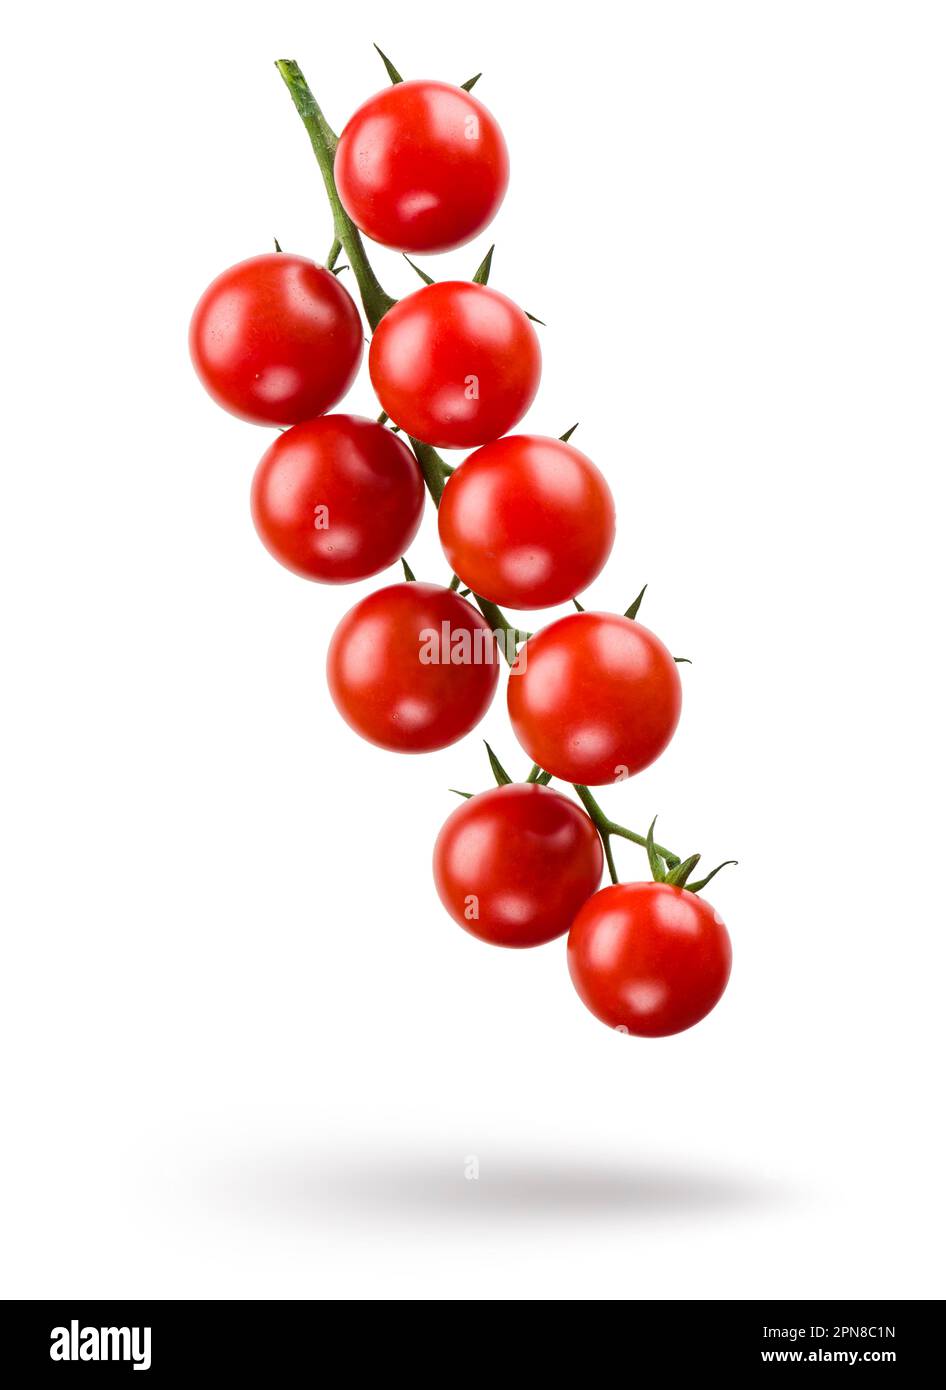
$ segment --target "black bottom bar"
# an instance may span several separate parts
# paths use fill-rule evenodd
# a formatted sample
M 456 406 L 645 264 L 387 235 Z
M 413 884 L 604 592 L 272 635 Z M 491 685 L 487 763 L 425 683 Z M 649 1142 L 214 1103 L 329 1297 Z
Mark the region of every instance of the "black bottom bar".
M 438 1381 L 468 1379 L 480 1364 L 483 1374 L 514 1373 L 527 1353 L 531 1379 L 545 1354 L 566 1361 L 572 1348 L 588 1347 L 587 1334 L 572 1322 L 551 1341 L 535 1340 L 517 1310 L 516 1334 L 521 1351 L 511 1362 L 481 1316 L 445 1327 L 440 1313 L 436 1327 L 423 1317 L 392 1330 L 377 1327 L 378 1311 L 358 1315 L 365 1325 L 354 1337 L 338 1303 L 178 1301 L 12 1302 L 0 1305 L 3 1375 L 8 1386 L 29 1386 L 48 1377 L 64 1385 L 78 1377 L 129 1376 L 145 1385 L 156 1378 L 170 1384 L 195 1371 L 216 1386 L 257 1374 L 269 1385 L 278 1374 L 322 1374 L 337 1361 L 342 1374 L 402 1376 L 417 1368 Z M 587 1307 L 582 1314 L 602 1325 L 595 1335 L 595 1364 L 583 1367 L 595 1378 L 629 1382 L 643 1365 L 667 1372 L 749 1370 L 760 1372 L 836 1367 L 884 1376 L 904 1368 L 916 1374 L 933 1364 L 943 1338 L 942 1302 L 823 1301 L 795 1302 L 641 1302 Z

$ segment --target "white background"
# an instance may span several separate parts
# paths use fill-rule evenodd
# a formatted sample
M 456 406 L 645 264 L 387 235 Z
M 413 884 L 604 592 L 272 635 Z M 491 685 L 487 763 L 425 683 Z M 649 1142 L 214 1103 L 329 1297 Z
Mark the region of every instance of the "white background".
M 943 693 L 941 565 L 946 295 L 946 15 L 932 2 L 552 4 L 227 4 L 38 4 L 7 15 L 0 97 L 5 135 L 2 318 L 3 851 L 1 1291 L 8 1296 L 942 1297 Z M 296 56 L 335 126 L 385 80 L 372 39 L 410 76 L 483 77 L 476 91 L 502 122 L 512 152 L 511 192 L 486 238 L 430 267 L 469 276 L 494 238 L 493 283 L 543 319 L 544 381 L 526 426 L 555 435 L 572 423 L 617 494 L 620 542 L 588 602 L 620 609 L 649 581 L 642 618 L 686 657 L 684 719 L 670 751 L 646 774 L 601 796 L 609 812 L 640 828 L 658 811 L 662 837 L 681 850 L 740 859 L 706 893 L 731 927 L 736 965 L 725 1001 L 698 1029 L 658 1043 L 620 1037 L 598 1024 L 573 995 L 560 942 L 531 953 L 490 951 L 446 919 L 430 882 L 429 851 L 456 787 L 483 788 L 490 781 L 479 737 L 425 759 L 398 758 L 360 743 L 335 714 L 323 682 L 324 651 L 336 620 L 372 583 L 336 591 L 298 581 L 263 552 L 248 518 L 249 478 L 272 433 L 230 419 L 204 396 L 186 358 L 186 327 L 195 299 L 218 270 L 272 244 L 324 258 L 332 232 L 312 152 L 271 60 Z M 526 773 L 499 697 L 481 730 L 518 775 Z M 431 512 L 410 557 L 419 576 L 447 580 Z M 393 293 L 417 284 L 396 256 L 376 256 Z M 365 373 L 346 407 L 375 412 Z M 643 855 L 621 846 L 622 871 L 643 874 Z

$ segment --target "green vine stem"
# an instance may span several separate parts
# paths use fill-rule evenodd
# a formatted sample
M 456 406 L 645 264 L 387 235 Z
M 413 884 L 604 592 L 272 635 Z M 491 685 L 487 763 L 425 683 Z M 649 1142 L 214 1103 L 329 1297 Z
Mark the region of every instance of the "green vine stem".
M 647 838 L 611 820 L 607 817 L 587 786 L 573 783 L 575 791 L 597 828 L 602 841 L 612 883 L 618 883 L 618 879 L 610 846 L 611 837 L 616 835 L 647 849 L 648 842 Z M 661 845 L 654 844 L 654 849 L 666 862 L 669 869 L 681 863 L 679 857 Z
M 334 160 L 338 141 L 295 60 L 277 60 L 276 65 L 308 134 L 320 169 L 333 216 L 334 238 L 329 257 L 330 269 L 342 248 L 346 253 L 355 276 L 365 313 L 372 332 L 387 312 L 397 301 L 383 289 L 368 259 L 360 233 L 342 206 L 334 179 Z M 591 817 L 601 837 L 612 883 L 618 881 L 610 843 L 612 835 L 624 838 L 646 848 L 648 839 L 612 821 L 607 817 L 586 786 L 575 784 L 574 789 Z M 453 470 L 433 447 L 409 436 L 432 501 L 439 507 L 445 484 Z M 507 661 L 512 665 L 516 645 L 532 635 L 516 628 L 496 605 L 474 593 L 472 597 L 494 631 L 502 631 L 507 639 L 501 646 Z M 657 844 L 654 848 L 671 869 L 680 863 L 679 857 Z
M 505 646 L 505 654 L 511 666 L 514 657 L 510 652 L 514 653 L 519 643 L 527 640 L 533 634 L 519 629 L 508 620 L 500 608 L 495 604 L 479 596 L 472 594 L 483 615 L 494 631 L 502 631 L 506 639 Z
M 439 507 L 446 480 L 449 475 L 448 466 L 434 448 L 408 435 L 408 437 L 424 477 L 427 487 L 435 506 Z
M 360 234 L 343 208 L 334 181 L 334 165 L 337 137 L 327 122 L 298 65 L 294 60 L 276 60 L 276 66 L 289 91 L 297 111 L 307 131 L 321 172 L 332 211 L 336 240 L 344 248 L 357 281 L 365 312 L 372 330 L 396 301 L 383 290 L 368 260 Z

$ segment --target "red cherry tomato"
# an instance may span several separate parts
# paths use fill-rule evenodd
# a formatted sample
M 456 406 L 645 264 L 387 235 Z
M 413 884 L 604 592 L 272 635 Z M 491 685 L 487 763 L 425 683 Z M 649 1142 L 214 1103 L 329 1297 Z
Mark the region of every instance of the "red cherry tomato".
M 569 935 L 567 952 L 570 975 L 580 997 L 592 1013 L 608 1026 L 642 1037 L 666 1036 L 685 1030 L 704 1018 L 720 1000 L 730 976 L 732 956 L 730 940 L 724 923 L 710 904 L 683 888 L 652 882 L 634 882 L 605 887 L 588 900 L 577 914 Z
M 509 715 L 520 743 L 535 763 L 562 780 L 591 786 L 618 781 L 647 767 L 666 748 L 678 723 L 681 706 L 681 683 L 674 659 L 657 637 L 640 623 L 614 614 L 588 611 L 567 616 L 541 630 L 524 644 L 511 671 L 507 692 Z
M 436 447 L 458 448 L 478 446 L 494 440 L 514 426 L 529 407 L 537 391 L 541 372 L 541 353 L 536 335 L 525 313 L 508 298 L 489 287 L 469 282 L 452 281 L 426 286 L 398 302 L 382 319 L 371 341 L 368 361 L 372 383 L 385 412 L 409 435 Z
M 574 802 L 545 786 L 525 783 L 500 786 L 472 797 L 454 810 L 442 828 L 434 848 L 434 878 L 442 902 L 455 921 L 481 940 L 508 947 L 530 947 L 548 942 L 567 931 L 578 909 L 599 886 L 603 864 L 602 844 L 591 820 Z
M 352 298 L 331 272 L 302 257 L 285 253 L 272 253 L 253 257 L 229 268 L 214 280 L 199 300 L 190 325 L 190 349 L 194 366 L 205 388 L 221 407 L 252 423 L 284 425 L 297 423 L 328 411 L 346 393 L 355 378 L 363 350 L 363 328 Z
M 443 252 L 464 244 L 485 228 L 500 207 L 509 179 L 509 162 L 505 142 L 496 120 L 476 98 L 462 89 L 440 82 L 423 80 L 398 83 L 373 96 L 356 111 L 340 135 L 333 169 L 340 199 L 355 224 L 373 240 L 403 252 Z
M 495 440 L 468 457 L 446 483 L 439 510 L 438 523 L 442 547 L 455 573 L 476 593 L 502 606 L 535 609 L 570 601 L 598 575 L 611 551 L 615 533 L 614 503 L 607 482 L 589 458 L 566 442 L 534 435 L 518 435 Z
M 302 423 L 280 435 L 260 461 L 254 477 L 251 498 L 253 520 L 264 545 L 277 560 L 298 575 L 326 583 L 346 583 L 372 576 L 402 557 L 420 526 L 424 503 L 424 481 L 412 452 L 391 430 L 362 417 L 338 413 Z
M 453 591 L 432 584 L 406 581 L 369 594 L 344 616 L 334 634 L 328 651 L 327 674 L 333 700 L 345 720 L 360 736 L 386 749 L 404 752 L 427 752 L 447 746 L 467 734 L 487 712 L 496 688 L 501 657 L 488 624 L 478 611 Z

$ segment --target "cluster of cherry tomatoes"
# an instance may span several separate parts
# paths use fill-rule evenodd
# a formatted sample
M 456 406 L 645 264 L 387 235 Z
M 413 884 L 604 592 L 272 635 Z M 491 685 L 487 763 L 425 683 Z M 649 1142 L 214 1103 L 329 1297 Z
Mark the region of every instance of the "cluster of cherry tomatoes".
M 613 833 L 641 839 L 606 820 L 587 788 L 624 780 L 651 764 L 670 743 L 681 712 L 681 682 L 675 658 L 635 615 L 584 611 L 577 598 L 604 567 L 615 539 L 615 506 L 603 473 L 567 439 L 511 433 L 537 395 L 542 356 L 532 316 L 487 284 L 489 257 L 473 281 L 428 282 L 398 302 L 385 298 L 369 348 L 369 375 L 382 409 L 378 421 L 332 411 L 355 380 L 363 353 L 362 317 L 334 270 L 340 244 L 348 251 L 364 294 L 365 260 L 360 234 L 405 253 L 440 253 L 464 244 L 488 225 L 501 204 L 510 174 L 506 145 L 496 120 L 465 86 L 404 80 L 387 64 L 393 83 L 357 110 L 336 142 L 295 64 L 279 63 L 316 150 L 335 210 L 336 242 L 327 267 L 278 250 L 236 264 L 213 281 L 196 306 L 189 335 L 193 362 L 206 389 L 221 406 L 247 421 L 283 429 L 258 463 L 250 494 L 253 520 L 263 544 L 280 563 L 304 578 L 334 585 L 363 580 L 402 560 L 421 523 L 426 485 L 437 503 L 442 549 L 454 573 L 449 587 L 406 579 L 370 593 L 342 618 L 329 644 L 329 691 L 344 720 L 362 737 L 386 749 L 415 754 L 445 747 L 470 732 L 491 706 L 504 654 L 511 664 L 506 696 L 513 730 L 534 765 L 527 783 L 513 783 L 490 754 L 499 786 L 464 800 L 446 821 L 434 848 L 434 875 L 439 895 L 452 918 L 481 940 L 509 947 L 537 946 L 569 932 L 567 962 L 580 997 L 599 1018 L 618 1030 L 652 1037 L 686 1029 L 715 1006 L 728 981 L 732 953 L 724 924 L 689 880 L 695 865 L 646 840 L 654 881 L 599 886 Z M 577 610 L 529 635 L 517 632 L 500 608 L 536 610 L 571 602 Z M 553 778 L 573 785 L 588 810 L 546 784 Z M 453 468 L 435 449 L 474 450 Z

